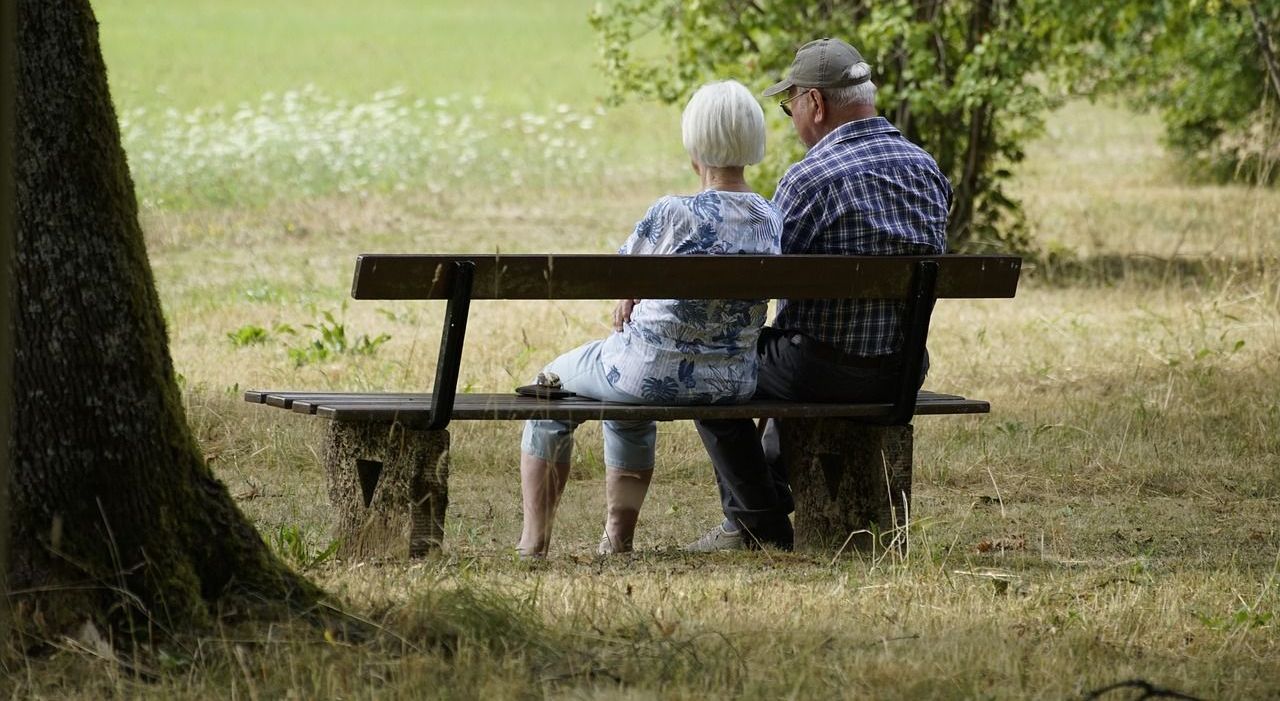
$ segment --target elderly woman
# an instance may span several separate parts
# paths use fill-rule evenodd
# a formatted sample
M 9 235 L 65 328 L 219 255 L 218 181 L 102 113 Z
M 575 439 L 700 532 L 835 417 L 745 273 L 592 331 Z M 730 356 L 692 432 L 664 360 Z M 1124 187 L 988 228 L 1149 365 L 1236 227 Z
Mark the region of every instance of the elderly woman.
M 699 404 L 747 401 L 756 386 L 755 345 L 766 314 L 767 300 L 650 300 L 620 300 L 613 314 L 615 332 L 606 339 L 590 342 L 555 359 L 544 371 L 558 375 L 564 387 L 576 394 L 609 402 L 657 404 Z M 777 254 L 780 250 L 781 218 L 769 201 L 752 191 L 744 178 L 744 167 L 763 159 L 765 135 L 763 111 L 748 90 L 737 82 L 727 81 L 705 85 L 692 96 L 681 117 L 683 141 L 703 190 L 694 196 L 665 196 L 652 205 L 618 252 L 622 254 Z M 630 551 L 640 508 L 648 490 L 655 461 L 656 424 L 651 421 L 604 421 L 606 521 L 598 552 L 603 555 Z M 525 557 L 543 557 L 548 549 L 555 510 L 569 473 L 574 421 L 532 420 L 526 423 L 522 444 L 521 471 L 524 519 L 518 552 Z

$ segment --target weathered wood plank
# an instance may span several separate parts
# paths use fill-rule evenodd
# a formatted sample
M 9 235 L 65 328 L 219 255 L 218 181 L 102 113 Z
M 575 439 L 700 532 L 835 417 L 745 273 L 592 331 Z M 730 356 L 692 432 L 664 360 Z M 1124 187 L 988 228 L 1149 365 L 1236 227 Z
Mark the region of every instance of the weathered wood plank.
M 616 404 L 581 398 L 546 400 L 509 394 L 462 394 L 457 397 L 452 416 L 453 420 L 517 420 L 535 418 L 582 420 L 618 419 L 661 420 L 680 420 L 705 418 L 778 417 L 844 417 L 868 419 L 886 415 L 891 407 L 888 403 L 809 403 L 774 400 L 756 400 L 745 404 L 672 406 Z M 245 395 L 264 396 L 270 405 L 341 421 L 383 423 L 396 420 L 410 427 L 427 418 L 431 397 L 430 393 L 313 393 L 258 390 Z M 916 415 L 931 415 L 986 413 L 990 410 L 989 402 L 924 391 L 918 395 Z
M 386 398 L 423 398 L 430 399 L 431 394 L 413 393 L 379 393 L 337 392 L 295 391 L 267 390 L 247 390 L 244 394 L 244 401 L 251 403 L 264 404 L 278 408 L 291 409 L 295 400 L 311 401 L 351 399 L 376 396 Z M 313 410 L 302 413 L 315 413 Z
M 268 405 L 292 410 L 299 413 L 314 414 L 316 405 L 323 402 L 366 401 L 371 397 L 382 396 L 384 401 L 430 402 L 432 395 L 428 393 L 328 393 L 316 394 L 295 393 L 291 396 L 285 397 L 275 394 L 270 395 L 266 400 Z
M 472 299 L 499 299 L 726 298 L 779 298 L 798 299 L 831 298 L 899 299 L 906 297 L 915 266 L 921 260 L 936 260 L 940 265 L 937 293 L 939 298 L 1009 298 L 1015 295 L 1022 259 L 1011 256 L 972 256 L 952 255 L 928 257 L 806 255 L 764 256 L 481 255 L 364 254 L 357 257 L 352 296 L 357 299 L 448 299 L 453 261 L 472 261 L 476 266 Z
M 764 400 L 738 405 L 712 406 L 668 406 L 613 404 L 588 400 L 569 400 L 549 401 L 504 395 L 468 395 L 454 406 L 453 420 L 513 420 L 541 418 L 548 419 L 591 420 L 613 419 L 630 420 L 682 420 L 708 418 L 777 417 L 844 417 L 870 419 L 889 415 L 890 404 L 817 404 Z M 316 415 L 333 420 L 382 423 L 396 421 L 412 427 L 427 419 L 429 406 L 422 402 L 318 402 L 314 408 Z M 958 398 L 942 398 L 920 402 L 916 414 L 923 415 L 985 413 L 989 411 L 988 402 Z

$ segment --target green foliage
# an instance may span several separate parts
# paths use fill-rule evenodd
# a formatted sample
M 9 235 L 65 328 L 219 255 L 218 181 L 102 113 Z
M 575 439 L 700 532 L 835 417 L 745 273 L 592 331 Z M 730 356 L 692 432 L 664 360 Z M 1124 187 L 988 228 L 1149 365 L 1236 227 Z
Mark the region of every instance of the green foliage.
M 318 322 L 302 325 L 316 335 L 302 345 L 287 348 L 288 355 L 296 367 L 327 360 L 341 354 L 373 355 L 381 345 L 390 340 L 390 335 L 385 333 L 372 337 L 365 334 L 355 337 L 349 335 L 346 326 L 329 311 L 323 311 Z M 248 324 L 226 334 L 232 345 L 238 348 L 262 344 L 270 340 L 271 334 L 263 327 L 253 324 Z M 282 336 L 298 336 L 298 331 L 289 324 L 276 323 L 273 328 L 275 333 Z
M 329 311 L 323 311 L 320 320 L 312 324 L 305 324 L 304 328 L 314 331 L 317 335 L 306 344 L 300 347 L 290 347 L 287 354 L 297 367 L 316 362 L 322 362 L 341 354 L 373 355 L 379 347 L 391 338 L 389 334 L 382 333 L 372 338 L 363 333 L 359 337 L 349 336 L 345 324 L 340 321 Z
M 1276 616 L 1271 612 L 1258 612 L 1246 604 L 1242 606 L 1227 616 L 1201 615 L 1201 621 L 1206 627 L 1217 630 L 1232 630 L 1267 627 L 1273 624 Z
M 269 339 L 269 335 L 266 329 L 260 326 L 249 324 L 226 334 L 228 338 L 235 347 L 243 347 L 265 343 Z
M 1023 159 L 1023 144 L 1042 128 L 1041 116 L 1059 101 L 1059 81 L 1053 80 L 1063 51 L 1062 3 L 1034 0 L 1029 2 L 912 0 L 840 0 L 819 5 L 798 0 L 762 3 L 731 0 L 622 0 L 595 10 L 591 19 L 599 34 L 604 63 L 617 100 L 631 93 L 671 103 L 681 101 L 706 80 L 735 78 L 760 91 L 784 74 L 798 46 L 818 36 L 839 36 L 858 46 L 875 71 L 881 111 L 911 139 L 929 150 L 954 183 L 956 193 L 949 232 L 952 248 L 1026 250 L 1030 245 L 1018 204 L 1005 193 L 1011 165 Z M 774 139 L 770 160 L 762 169 L 763 179 L 774 183 L 784 165 L 801 157 L 801 146 L 792 138 Z M 770 109 L 774 134 L 790 133 L 790 121 Z
M 280 557 L 302 571 L 312 569 L 326 562 L 334 557 L 340 544 L 339 540 L 332 540 L 323 548 L 317 550 L 309 544 L 307 534 L 304 528 L 296 525 L 281 525 L 271 536 L 270 546 Z
M 1220 177 L 1243 173 L 1270 180 L 1280 156 L 1280 76 L 1269 72 L 1262 45 L 1276 47 L 1275 28 L 1280 25 L 1280 4 L 1245 0 L 954 0 L 840 0 L 819 4 L 795 0 L 764 2 L 733 0 L 616 0 L 591 15 L 616 100 L 632 94 L 677 104 L 706 80 L 735 78 L 760 91 L 784 74 L 798 46 L 818 36 L 838 36 L 857 46 L 874 67 L 880 112 L 935 156 L 956 187 L 949 232 L 952 248 L 1022 250 L 1031 247 L 1020 207 L 1006 192 L 1012 166 L 1024 159 L 1023 146 L 1041 129 L 1043 115 L 1067 96 L 1119 91 L 1163 112 L 1167 142 L 1183 156 L 1192 171 Z M 802 146 L 790 135 L 791 123 L 771 109 L 772 147 L 757 176 L 759 184 L 774 183 L 787 165 L 802 156 Z
M 1276 31 L 1280 24 L 1280 4 L 1245 0 L 1117 0 L 1103 4 L 1097 21 L 1089 24 L 1095 55 L 1078 66 L 1082 75 L 1091 77 L 1102 88 L 1127 94 L 1139 108 L 1158 108 L 1166 125 L 1165 142 L 1182 156 L 1186 171 L 1203 179 L 1225 180 L 1237 177 L 1263 182 L 1275 179 L 1275 166 L 1280 160 L 1280 74 L 1280 65 L 1269 65 L 1262 46 L 1269 45 L 1273 55 L 1277 48 Z

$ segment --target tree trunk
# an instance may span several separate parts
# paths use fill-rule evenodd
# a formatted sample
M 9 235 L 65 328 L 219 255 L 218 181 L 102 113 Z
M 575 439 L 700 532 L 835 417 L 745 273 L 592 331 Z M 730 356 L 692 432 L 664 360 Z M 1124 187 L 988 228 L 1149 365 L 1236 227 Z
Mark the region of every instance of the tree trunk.
M 17 4 L 18 64 L 16 146 L 15 356 L 10 595 L 17 627 L 28 645 L 90 617 L 128 634 L 143 634 L 153 626 L 200 625 L 229 597 L 251 595 L 237 600 L 313 602 L 319 591 L 280 564 L 207 467 L 187 425 L 169 354 L 165 327 L 137 216 L 137 205 L 106 80 L 94 16 L 86 0 L 19 0 Z
M 14 197 L 13 162 L 14 106 L 12 98 L 15 92 L 16 49 L 15 16 L 13 2 L 0 2 L 0 592 L 8 592 L 7 574 L 9 525 L 9 489 L 11 466 L 9 444 L 13 401 L 12 380 L 13 356 L 12 293 L 12 260 L 14 221 L 13 201 Z M 9 606 L 0 607 L 0 641 L 9 639 Z
M 983 191 L 980 180 L 986 177 L 987 164 L 994 146 L 989 103 L 984 102 L 971 108 L 967 113 L 968 135 L 961 174 L 953 193 L 953 203 L 948 222 L 948 249 L 953 250 L 973 237 L 973 227 L 978 194 Z M 994 6 L 994 0 L 979 0 L 973 3 L 970 12 L 966 51 L 972 53 L 991 31 L 995 22 L 995 15 L 1002 10 Z
M 1280 62 L 1277 58 L 1272 48 L 1270 38 L 1270 31 L 1258 7 L 1256 0 L 1251 0 L 1248 5 L 1252 16 L 1255 33 L 1264 64 L 1277 98 L 1280 99 Z

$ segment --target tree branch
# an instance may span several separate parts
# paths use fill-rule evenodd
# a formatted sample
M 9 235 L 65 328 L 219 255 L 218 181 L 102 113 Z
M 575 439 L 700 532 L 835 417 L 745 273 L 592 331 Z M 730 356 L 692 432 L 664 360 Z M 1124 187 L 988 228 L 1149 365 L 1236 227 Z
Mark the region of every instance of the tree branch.
M 1254 27 L 1258 43 L 1263 56 L 1273 89 L 1280 100 L 1280 65 L 1272 48 L 1270 40 L 1270 33 L 1260 13 L 1256 0 L 1250 0 L 1249 5 L 1254 22 Z
M 761 52 L 757 42 L 751 37 L 750 32 L 744 24 L 742 7 L 735 1 L 732 6 L 734 12 L 736 28 L 744 41 L 746 42 L 752 52 L 759 56 Z M 749 1 L 745 3 L 748 9 L 752 9 L 759 13 L 761 12 L 761 8 L 753 2 Z

